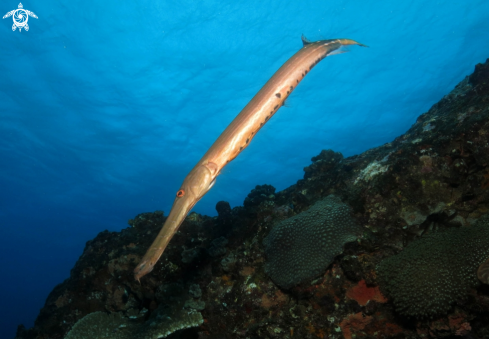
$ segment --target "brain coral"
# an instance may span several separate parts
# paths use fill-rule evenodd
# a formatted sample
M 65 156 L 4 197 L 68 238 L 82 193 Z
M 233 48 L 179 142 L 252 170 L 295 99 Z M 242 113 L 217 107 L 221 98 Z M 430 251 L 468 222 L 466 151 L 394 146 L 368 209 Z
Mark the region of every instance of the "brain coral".
M 477 270 L 479 266 L 489 255 L 489 215 L 485 215 L 472 227 L 451 228 L 426 235 L 408 245 L 400 254 L 384 259 L 378 267 L 379 282 L 382 290 L 392 298 L 397 311 L 404 315 L 421 318 L 444 314 L 448 312 L 452 304 L 457 300 L 466 296 L 467 290 L 478 285 Z
M 331 195 L 316 203 L 306 211 L 283 221 L 275 226 L 264 240 L 266 259 L 265 268 L 266 272 L 276 284 L 283 288 L 288 289 L 298 284 L 314 278 L 323 273 L 326 268 L 330 265 L 336 255 L 340 254 L 343 250 L 343 245 L 347 242 L 355 241 L 362 231 L 361 227 L 356 224 L 350 213 L 350 207 L 342 202 L 338 197 Z
M 196 312 L 189 312 L 185 309 L 170 316 L 163 314 L 166 312 L 157 312 L 147 321 L 143 323 L 139 323 L 125 317 L 120 313 L 114 313 L 108 314 L 104 312 L 95 312 L 87 315 L 76 323 L 64 339 L 151 339 L 164 338 L 172 333 L 181 329 L 198 326 L 203 323 L 203 319 L 200 313 Z

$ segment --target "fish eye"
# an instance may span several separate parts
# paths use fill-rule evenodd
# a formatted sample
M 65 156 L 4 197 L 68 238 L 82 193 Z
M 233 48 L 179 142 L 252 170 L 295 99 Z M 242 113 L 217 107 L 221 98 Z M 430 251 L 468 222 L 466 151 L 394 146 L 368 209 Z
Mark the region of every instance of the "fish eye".
M 184 196 L 185 195 L 185 191 L 181 189 L 176 193 L 176 195 L 179 199 L 180 198 Z

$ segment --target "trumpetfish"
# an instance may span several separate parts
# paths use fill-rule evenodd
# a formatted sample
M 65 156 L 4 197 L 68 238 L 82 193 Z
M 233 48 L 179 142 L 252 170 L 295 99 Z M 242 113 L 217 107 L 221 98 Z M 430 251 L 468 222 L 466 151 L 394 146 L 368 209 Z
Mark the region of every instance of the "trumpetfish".
M 281 66 L 222 133 L 186 177 L 176 195 L 171 211 L 158 235 L 140 262 L 134 270 L 134 276 L 136 280 L 151 272 L 173 236 L 180 226 L 188 213 L 193 207 L 209 190 L 213 185 L 217 176 L 225 165 L 229 163 L 243 151 L 261 128 L 278 110 L 284 103 L 286 99 L 312 68 L 327 56 L 343 53 L 341 46 L 352 45 L 366 46 L 350 39 L 333 39 L 310 42 L 302 36 L 303 47 Z

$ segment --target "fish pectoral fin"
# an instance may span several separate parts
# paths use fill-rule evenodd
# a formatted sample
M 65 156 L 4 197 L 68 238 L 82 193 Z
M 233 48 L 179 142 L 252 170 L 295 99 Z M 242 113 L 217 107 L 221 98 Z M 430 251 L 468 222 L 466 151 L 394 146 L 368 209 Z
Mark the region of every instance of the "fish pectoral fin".
M 341 54 L 349 52 L 349 50 L 343 49 L 337 49 L 327 54 L 327 56 L 329 56 Z
M 210 190 L 214 185 L 216 181 L 216 179 L 215 177 L 209 185 L 208 190 Z

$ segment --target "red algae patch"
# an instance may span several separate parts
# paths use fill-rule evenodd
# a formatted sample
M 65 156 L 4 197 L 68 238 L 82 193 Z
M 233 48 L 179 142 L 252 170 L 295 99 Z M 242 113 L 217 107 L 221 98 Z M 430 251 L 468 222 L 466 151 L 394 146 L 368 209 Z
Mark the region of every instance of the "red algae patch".
M 387 300 L 380 291 L 378 286 L 372 287 L 367 287 L 365 280 L 361 280 L 358 284 L 352 287 L 346 292 L 346 296 L 350 299 L 357 301 L 360 306 L 365 306 L 369 300 L 373 300 L 378 302 L 383 303 L 387 302 Z

